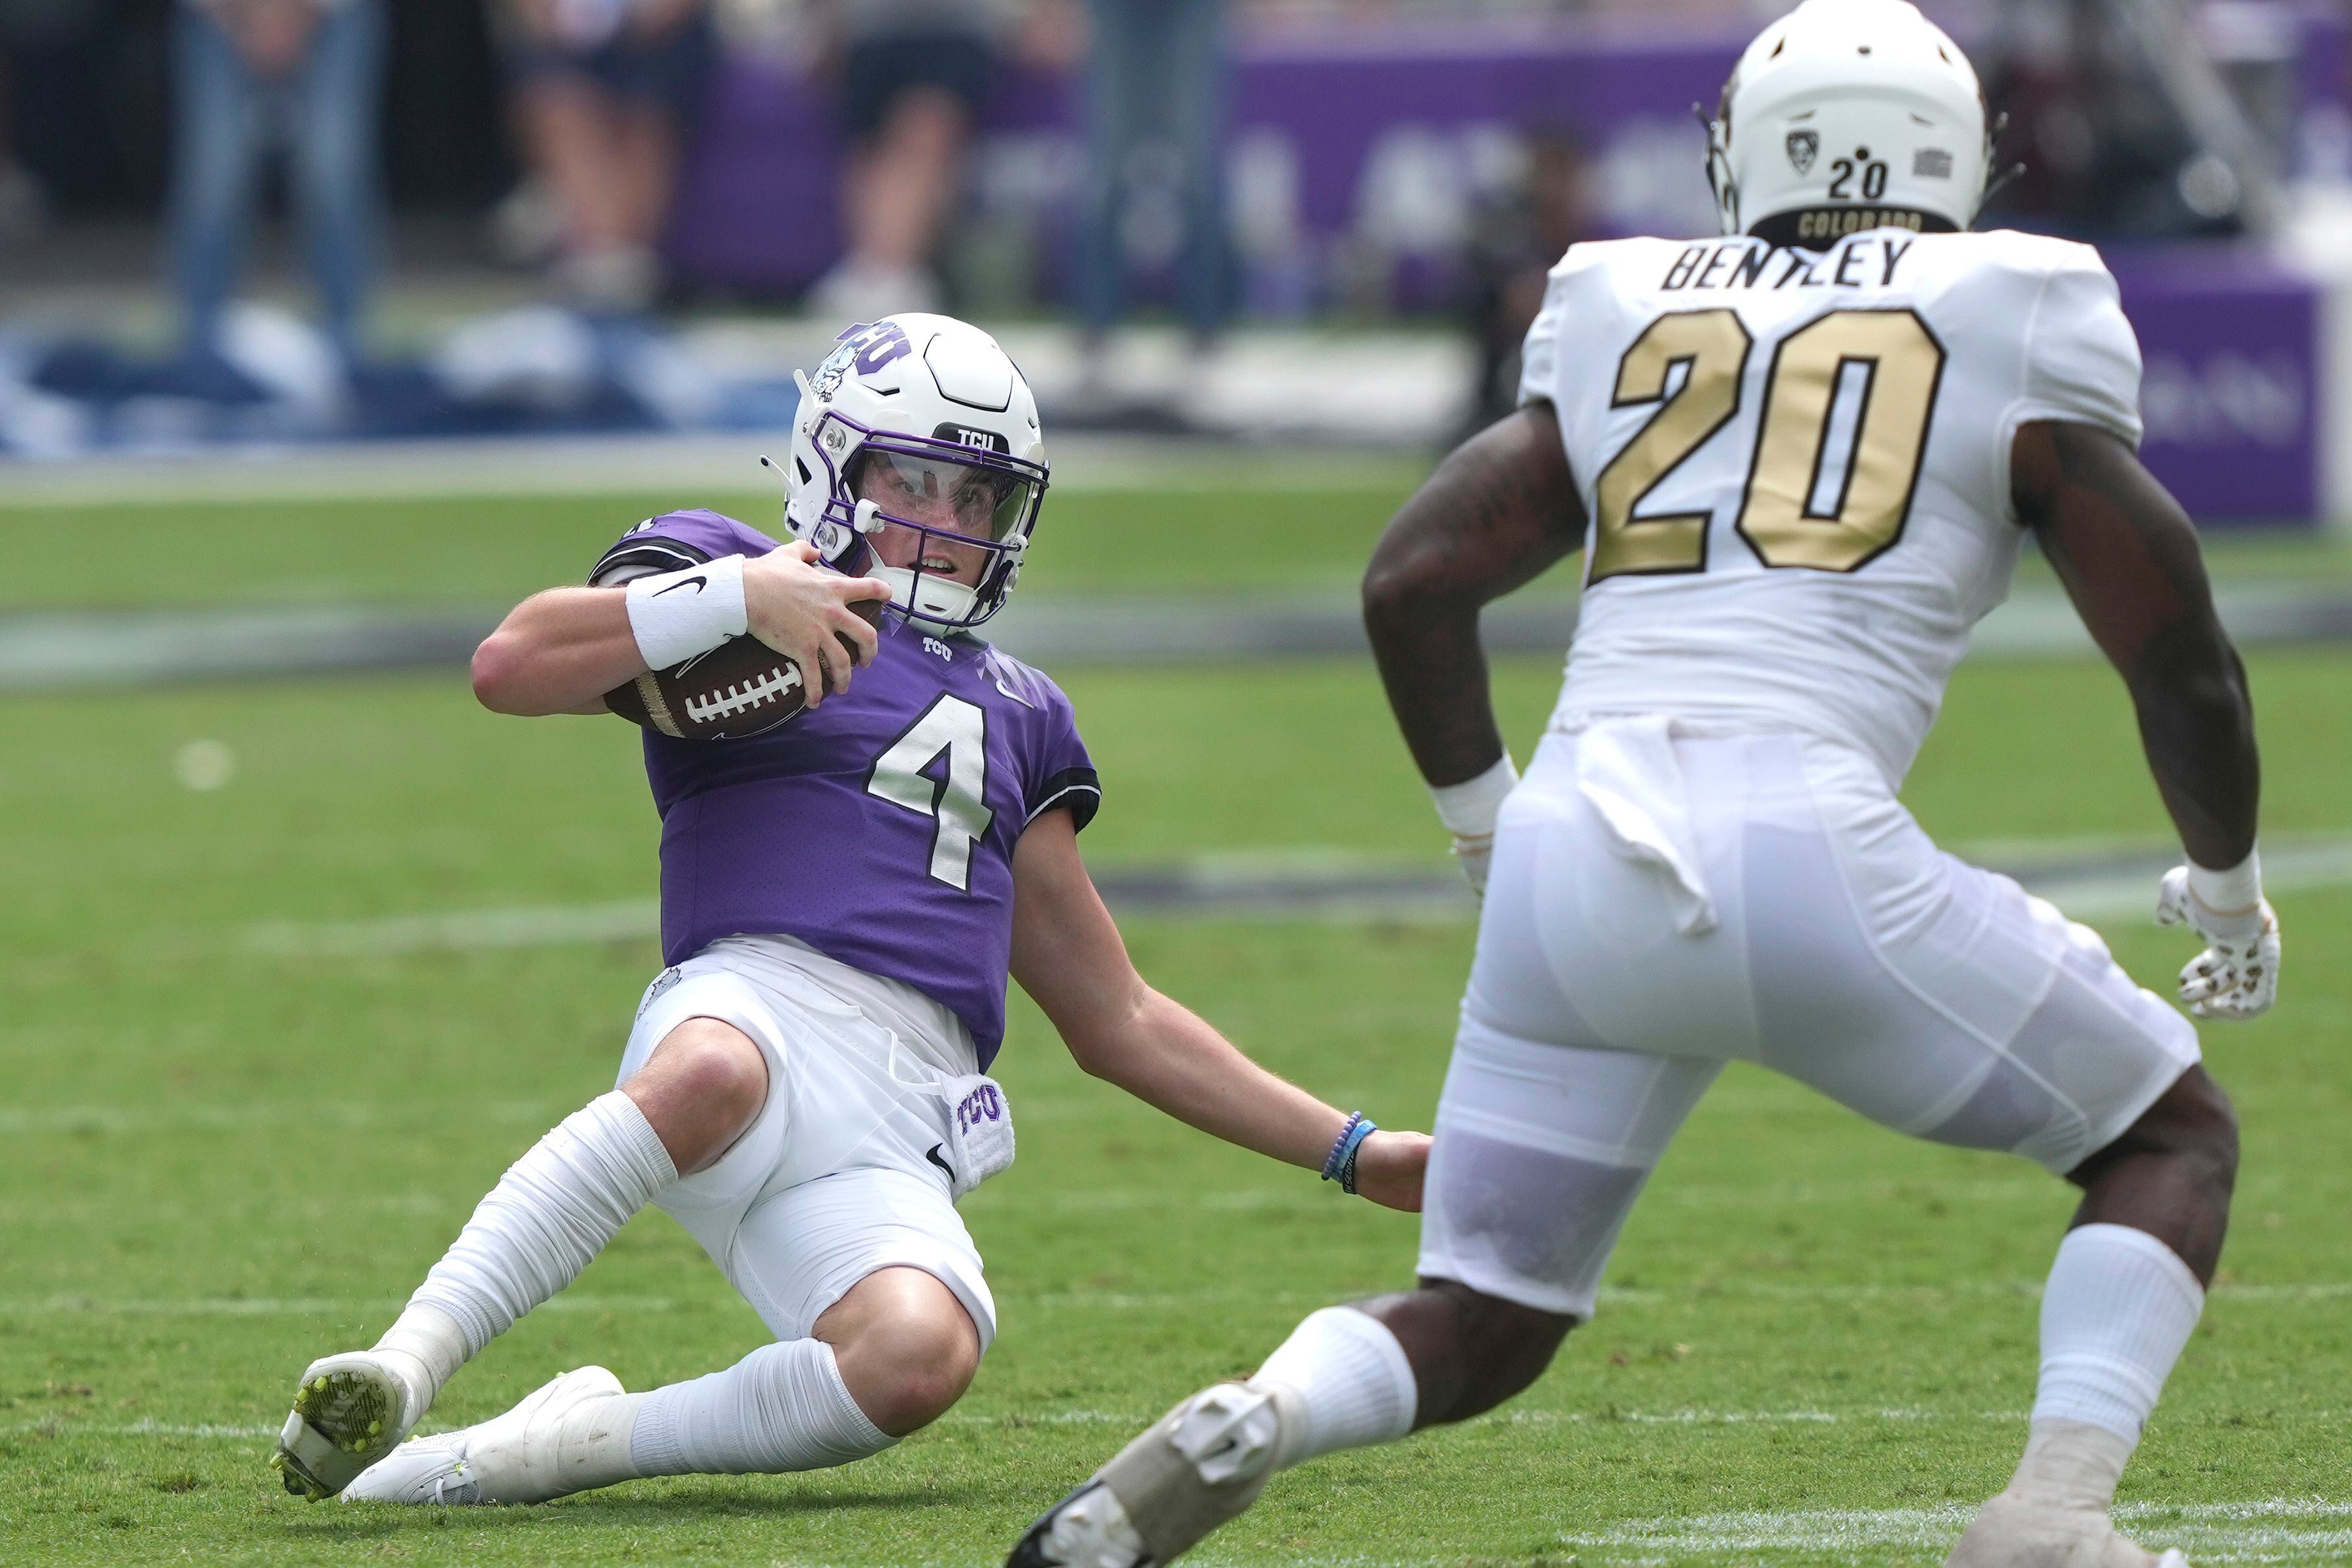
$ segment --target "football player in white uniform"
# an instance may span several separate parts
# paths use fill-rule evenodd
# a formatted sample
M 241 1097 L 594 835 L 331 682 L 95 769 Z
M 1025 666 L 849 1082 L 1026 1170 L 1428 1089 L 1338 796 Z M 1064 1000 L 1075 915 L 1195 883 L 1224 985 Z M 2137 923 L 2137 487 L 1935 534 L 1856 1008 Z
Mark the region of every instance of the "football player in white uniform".
M 2215 616 L 2192 524 L 2137 459 L 2138 353 L 2110 275 L 2089 247 L 2017 233 L 1970 233 L 1990 155 L 1979 81 L 1960 50 L 1904 0 L 1807 0 L 1753 42 L 1724 90 L 1708 156 L 1727 238 L 1577 245 L 1556 268 L 1527 346 L 1520 410 L 1457 449 L 1393 521 L 1365 579 L 1366 617 L 1394 710 L 1485 910 L 1434 1136 L 1416 1290 L 1312 1314 L 1253 1378 L 1186 1399 L 1033 1527 L 1012 1563 L 1126 1568 L 1173 1560 L 1292 1463 L 1480 1414 L 1528 1386 L 1592 1307 L 1605 1260 L 1648 1172 L 1727 1058 L 1761 1061 L 1895 1131 L 2031 1158 L 2084 1190 L 2042 1297 L 2041 1378 L 2023 1460 L 1951 1554 L 1967 1568 L 2156 1568 L 2109 1521 L 2115 1485 L 2200 1311 L 2221 1245 L 2236 1162 L 2236 1124 L 2186 1018 L 2129 981 L 2095 935 L 2011 882 L 1938 852 L 1895 798 L 1975 622 L 2002 599 L 2030 530 L 2131 691 L 2151 768 L 2188 853 L 2160 888 L 2158 918 L 2200 934 L 2180 995 L 2200 1017 L 2252 1017 L 2275 994 L 2279 939 L 2254 858 L 2258 768 L 2244 673 Z M 1556 713 L 1520 781 L 1496 730 L 1476 628 L 1480 606 L 1583 548 L 1582 614 Z

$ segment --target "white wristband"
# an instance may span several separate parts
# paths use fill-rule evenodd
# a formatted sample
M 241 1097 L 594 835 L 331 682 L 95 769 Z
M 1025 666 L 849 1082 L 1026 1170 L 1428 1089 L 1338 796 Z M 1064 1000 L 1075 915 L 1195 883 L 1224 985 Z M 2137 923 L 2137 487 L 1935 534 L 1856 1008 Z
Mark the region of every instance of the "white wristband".
M 2187 865 L 2189 891 L 2200 905 L 2216 915 L 2251 915 L 2262 902 L 2262 891 L 2259 853 L 2256 849 L 2237 866 L 2225 870 L 2211 870 L 2189 860 Z
M 649 670 L 667 670 L 748 631 L 742 575 L 745 557 L 736 553 L 681 570 L 632 579 L 626 585 L 626 608 L 635 639 Z
M 1446 786 L 1432 786 L 1431 793 L 1440 820 L 1456 838 L 1491 836 L 1503 803 L 1518 781 L 1517 773 L 1507 752 L 1492 767 L 1466 782 Z

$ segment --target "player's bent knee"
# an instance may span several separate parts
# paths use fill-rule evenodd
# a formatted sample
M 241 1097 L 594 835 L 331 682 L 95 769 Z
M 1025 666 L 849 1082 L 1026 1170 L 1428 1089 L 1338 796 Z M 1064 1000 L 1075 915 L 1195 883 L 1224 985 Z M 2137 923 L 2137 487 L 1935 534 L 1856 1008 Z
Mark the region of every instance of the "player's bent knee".
M 2227 1094 L 2201 1066 L 2191 1066 L 2121 1137 L 2092 1156 L 2069 1178 L 2084 1186 L 2125 1159 L 2151 1157 L 2192 1163 L 2202 1179 L 2226 1192 L 2232 1186 L 2239 1162 L 2239 1121 Z
M 737 1027 L 716 1019 L 698 1017 L 684 1020 L 663 1037 L 642 1068 L 623 1086 L 662 1140 L 682 1176 L 708 1167 L 749 1129 L 764 1106 L 769 1089 L 767 1061 L 756 1043 Z
M 936 1277 L 913 1268 L 893 1267 L 868 1276 L 816 1321 L 814 1336 L 833 1344 L 845 1386 L 873 1425 L 894 1437 L 904 1436 L 937 1419 L 960 1399 L 974 1377 L 982 1355 L 978 1331 L 960 1300 Z
M 2200 1067 L 2194 1067 L 2158 1104 L 2168 1105 L 2173 1122 L 2168 1131 L 2178 1145 L 2207 1167 L 2214 1179 L 2225 1185 L 2233 1185 L 2240 1157 L 2239 1123 L 2235 1110 L 2224 1090 Z

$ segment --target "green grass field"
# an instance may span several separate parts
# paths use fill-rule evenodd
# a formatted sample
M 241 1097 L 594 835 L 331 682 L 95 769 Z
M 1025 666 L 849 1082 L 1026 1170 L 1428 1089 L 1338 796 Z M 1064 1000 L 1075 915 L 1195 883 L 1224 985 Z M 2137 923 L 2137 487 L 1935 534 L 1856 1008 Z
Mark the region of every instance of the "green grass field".
M 252 927 L 642 898 L 651 892 L 655 831 L 629 734 L 610 721 L 513 721 L 481 713 L 457 673 L 8 701 L 18 742 L 0 779 L 9 897 L 0 906 L 0 1563 L 213 1563 L 994 1564 L 1026 1520 L 1181 1393 L 1250 1367 L 1308 1309 L 1406 1279 L 1413 1224 L 1190 1132 L 1080 1075 L 1018 996 L 1002 1068 L 1023 1122 L 1022 1162 L 965 1205 L 1000 1301 L 1003 1332 L 969 1398 L 942 1424 L 868 1463 L 813 1476 L 651 1481 L 540 1508 L 440 1514 L 294 1502 L 263 1466 L 295 1373 L 314 1354 L 372 1340 L 503 1166 L 558 1117 L 607 1087 L 636 994 L 659 963 L 650 942 L 329 959 L 257 951 Z M 1294 1473 L 1194 1559 L 1205 1564 L 1932 1564 L 2015 1458 L 2033 1384 L 2035 1290 L 2071 1204 L 2062 1187 L 2021 1163 L 1905 1142 L 1761 1072 L 1734 1068 L 1693 1118 L 1625 1233 L 1601 1314 L 1528 1395 L 1486 1420 Z M 2351 1563 L 2352 1176 L 2339 1152 L 2352 1105 L 2352 887 L 2284 895 L 2285 999 L 2259 1025 L 2207 1031 L 2211 1064 L 2244 1113 L 2246 1167 L 2221 1283 L 2124 1488 L 2136 1529 L 2210 1563 Z M 1103 866 L 1213 854 L 1336 852 L 1438 863 L 1441 844 L 1367 666 L 1332 660 L 1212 672 L 1063 670 L 1109 792 L 1086 848 Z M 1152 921 L 1128 926 L 1144 972 L 1281 1071 L 1392 1123 L 1426 1125 L 1472 942 L 1468 925 Z M 122 512 L 68 520 L 139 546 L 110 603 L 506 597 L 577 571 L 646 500 L 542 501 Z M 2164 837 L 2114 678 L 2090 663 L 1965 668 L 1907 796 L 1944 840 Z M 656 1214 L 635 1221 L 585 1278 L 459 1375 L 431 1423 L 479 1420 L 563 1368 L 600 1361 L 637 1388 L 722 1366 L 761 1342 L 760 1326 L 676 1225 Z M 1396 496 L 1367 491 L 1078 498 L 1023 592 L 1229 584 L 1233 560 L 1170 546 L 1168 524 L 1202 515 L 1223 550 L 1261 552 L 1272 584 L 1344 586 Z M 2270 834 L 2352 834 L 2351 655 L 2284 649 L 2251 660 L 2266 745 Z M 1497 690 L 1522 756 L 1553 695 L 1552 660 L 1504 660 Z M 2180 938 L 2126 921 L 2106 932 L 2132 972 L 2157 985 L 2188 955 Z M 27 550 L 6 604 L 90 603 L 58 555 Z M 2224 570 L 2306 576 L 2336 569 L 2331 548 L 2258 543 L 2224 557 Z M 237 763 L 226 788 L 184 788 L 173 758 L 194 740 L 223 742 Z M 57 518 L 0 517 L 22 541 L 53 537 Z

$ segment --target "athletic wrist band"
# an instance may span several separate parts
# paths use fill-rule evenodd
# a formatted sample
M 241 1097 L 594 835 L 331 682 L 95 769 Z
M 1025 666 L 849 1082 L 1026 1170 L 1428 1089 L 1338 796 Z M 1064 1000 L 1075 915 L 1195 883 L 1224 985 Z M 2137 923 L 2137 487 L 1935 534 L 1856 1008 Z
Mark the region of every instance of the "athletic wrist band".
M 744 557 L 737 553 L 674 572 L 635 578 L 625 585 L 626 608 L 635 643 L 649 670 L 667 670 L 748 631 L 743 584 Z
M 1362 1142 L 1378 1128 L 1361 1110 L 1350 1114 L 1322 1166 L 1321 1180 L 1339 1182 L 1345 1193 L 1356 1194 L 1355 1176 L 1357 1158 Z
M 1441 822 L 1457 838 L 1492 835 L 1502 804 L 1519 779 L 1507 751 L 1493 766 L 1468 781 L 1448 786 L 1432 786 L 1430 792 Z
M 2189 860 L 2187 882 L 2190 894 L 2206 909 L 2218 915 L 2252 914 L 2261 904 L 2262 891 L 2259 850 L 2251 852 L 2239 865 L 2225 870 L 2212 870 Z

